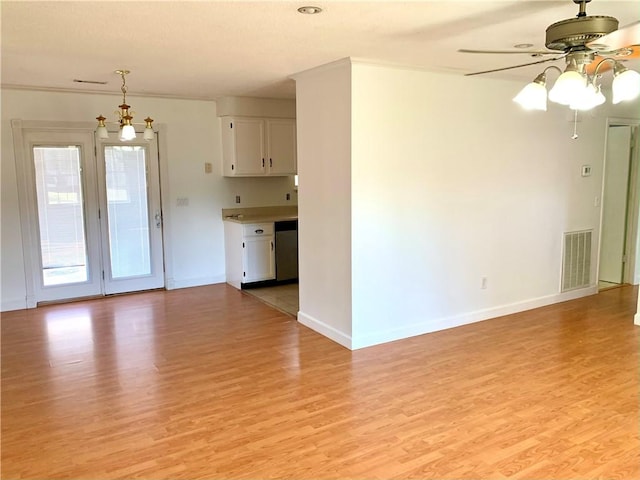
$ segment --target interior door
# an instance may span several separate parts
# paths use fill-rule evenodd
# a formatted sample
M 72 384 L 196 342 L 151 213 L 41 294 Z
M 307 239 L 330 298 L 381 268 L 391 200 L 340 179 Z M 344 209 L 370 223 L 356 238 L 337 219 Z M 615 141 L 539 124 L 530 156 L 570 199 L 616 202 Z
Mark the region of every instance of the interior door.
M 160 288 L 164 287 L 162 228 L 157 138 L 150 142 L 143 141 L 137 142 L 98 141 L 97 155 L 100 204 L 99 211 L 102 235 L 103 281 L 105 294 L 110 294 Z
M 630 164 L 631 127 L 626 125 L 609 126 L 608 134 L 604 184 L 602 226 L 600 254 L 599 281 L 618 284 L 623 283 L 624 261 L 628 202 L 628 192 Z
M 24 170 L 31 199 L 27 204 L 28 225 L 32 232 L 29 236 L 35 240 L 28 250 L 30 270 L 26 275 L 32 275 L 35 300 L 41 302 L 100 295 L 101 290 L 100 240 L 99 225 L 97 218 L 97 195 L 95 185 L 95 170 L 93 134 L 89 132 L 74 132 L 46 130 L 24 132 L 25 151 L 30 152 Z

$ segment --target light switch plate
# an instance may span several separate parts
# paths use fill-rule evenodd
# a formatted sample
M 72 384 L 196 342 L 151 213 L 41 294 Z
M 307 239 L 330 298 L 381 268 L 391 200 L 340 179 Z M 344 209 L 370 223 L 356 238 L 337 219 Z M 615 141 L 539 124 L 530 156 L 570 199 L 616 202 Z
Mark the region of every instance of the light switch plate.
M 583 165 L 581 170 L 581 174 L 583 177 L 587 177 L 591 175 L 591 166 L 589 165 Z

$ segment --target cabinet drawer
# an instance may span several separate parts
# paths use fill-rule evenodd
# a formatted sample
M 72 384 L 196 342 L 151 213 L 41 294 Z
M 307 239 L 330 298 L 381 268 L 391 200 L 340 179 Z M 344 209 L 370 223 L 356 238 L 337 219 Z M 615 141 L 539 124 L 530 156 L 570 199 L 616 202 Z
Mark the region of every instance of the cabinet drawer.
M 269 223 L 249 224 L 243 225 L 243 237 L 252 236 L 260 236 L 273 235 L 274 231 L 274 222 Z

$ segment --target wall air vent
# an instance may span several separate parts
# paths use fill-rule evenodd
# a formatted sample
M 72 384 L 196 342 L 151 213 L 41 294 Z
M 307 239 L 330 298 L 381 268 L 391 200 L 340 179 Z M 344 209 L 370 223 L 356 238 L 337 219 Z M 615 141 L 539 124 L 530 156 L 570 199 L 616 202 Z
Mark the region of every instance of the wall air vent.
M 563 263 L 562 270 L 562 292 L 566 291 L 590 286 L 592 230 L 567 232 L 564 235 Z

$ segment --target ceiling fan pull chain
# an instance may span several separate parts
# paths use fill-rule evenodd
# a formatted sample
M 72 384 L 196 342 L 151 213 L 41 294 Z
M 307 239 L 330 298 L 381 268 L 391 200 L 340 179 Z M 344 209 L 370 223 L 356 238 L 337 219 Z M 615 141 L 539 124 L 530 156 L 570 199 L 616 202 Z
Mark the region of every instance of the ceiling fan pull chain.
M 574 128 L 573 135 L 570 137 L 574 140 L 578 139 L 577 128 L 577 121 L 578 111 L 576 108 L 574 111 Z

